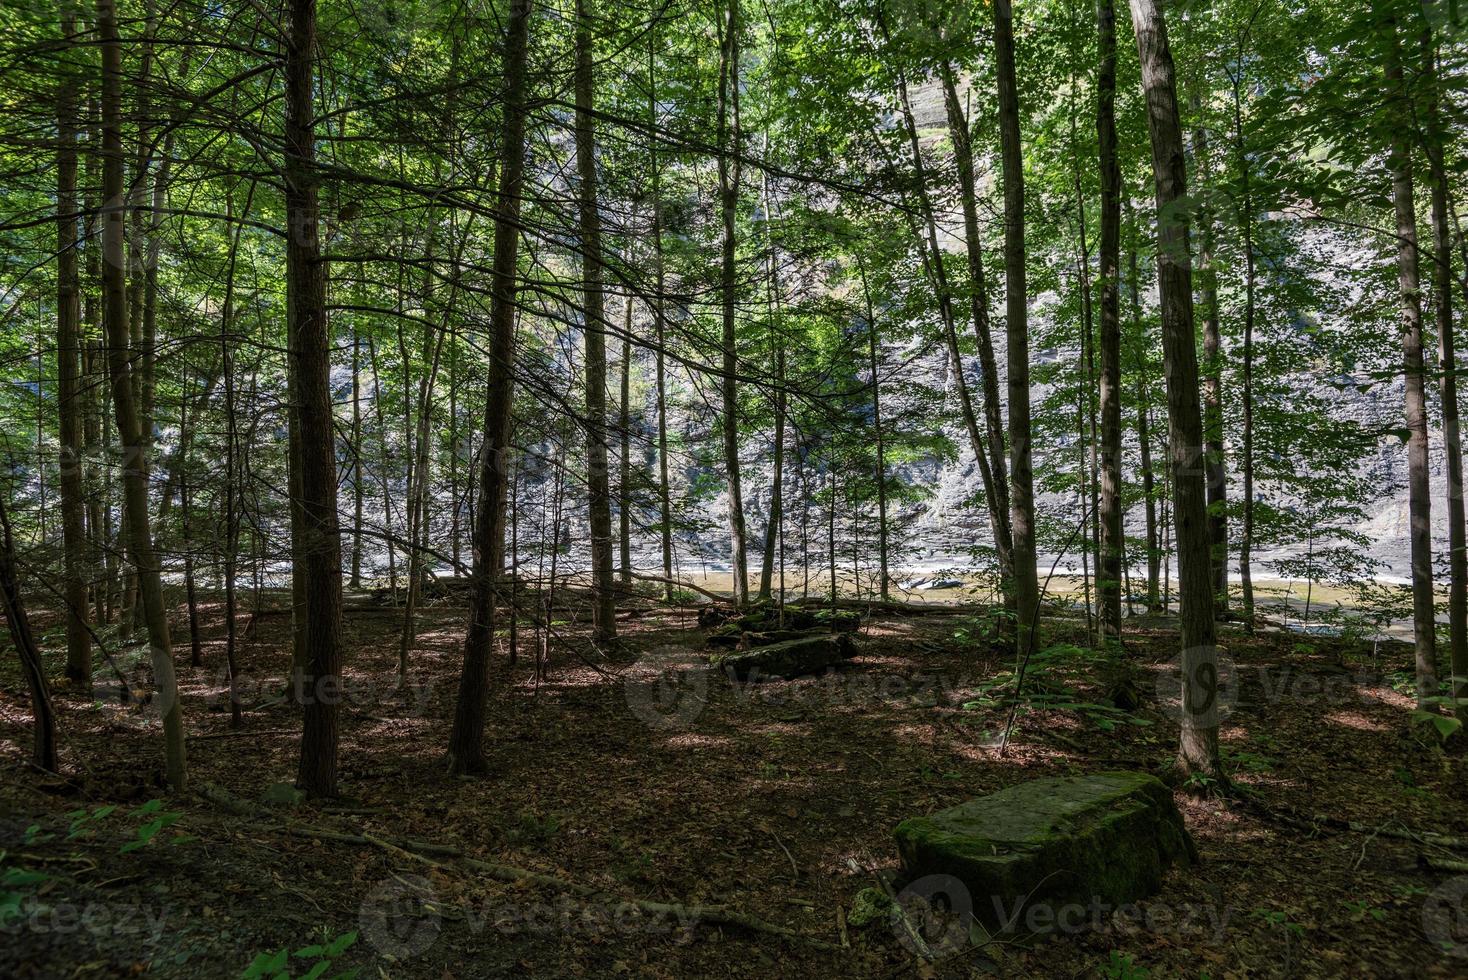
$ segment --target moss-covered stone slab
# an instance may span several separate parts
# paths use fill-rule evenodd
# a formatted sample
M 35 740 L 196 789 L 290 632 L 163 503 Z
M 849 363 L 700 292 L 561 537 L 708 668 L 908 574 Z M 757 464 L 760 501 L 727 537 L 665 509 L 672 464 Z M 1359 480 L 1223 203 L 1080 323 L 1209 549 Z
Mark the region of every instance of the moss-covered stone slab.
M 1095 919 L 1095 911 L 1108 912 L 1158 892 L 1167 867 L 1195 863 L 1198 854 L 1166 785 L 1146 773 L 1117 771 L 1089 775 L 1036 779 L 930 815 L 906 820 L 894 831 L 906 874 L 915 882 L 929 876 L 950 876 L 966 887 L 973 917 L 994 931 L 1023 933 L 1044 932 Z
M 742 680 L 754 680 L 780 678 L 787 679 L 807 674 L 818 673 L 855 655 L 855 645 L 848 634 L 822 634 L 755 648 L 716 653 L 709 658 L 711 666 L 725 671 Z

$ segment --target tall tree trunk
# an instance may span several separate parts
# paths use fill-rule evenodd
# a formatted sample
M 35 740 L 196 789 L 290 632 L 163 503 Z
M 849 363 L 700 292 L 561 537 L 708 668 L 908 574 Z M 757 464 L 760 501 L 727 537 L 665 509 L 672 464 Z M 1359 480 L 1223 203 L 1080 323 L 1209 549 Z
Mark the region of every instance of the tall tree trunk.
M 747 539 L 740 478 L 736 327 L 736 221 L 741 171 L 739 118 L 740 0 L 728 0 L 727 19 L 721 18 L 717 138 L 719 186 L 723 235 L 721 273 L 722 337 L 721 419 L 727 486 L 734 602 L 737 607 L 748 605 Z
M 875 477 L 878 505 L 879 596 L 884 601 L 890 600 L 886 469 L 885 462 L 885 439 L 880 392 L 878 328 L 864 264 L 858 255 L 858 269 L 861 280 L 867 324 L 869 363 L 872 390 L 873 432 L 875 443 Z
M 1183 140 L 1177 106 L 1174 67 L 1160 0 L 1130 0 L 1147 105 L 1156 191 L 1158 256 L 1157 261 L 1169 422 L 1168 449 L 1172 471 L 1180 587 L 1182 705 L 1179 768 L 1222 779 L 1218 745 L 1217 671 L 1210 542 L 1204 473 L 1197 463 L 1203 438 L 1192 292 L 1192 274 L 1188 222 L 1183 206 L 1187 193 Z
M 148 631 L 156 700 L 163 722 L 167 780 L 177 793 L 186 788 L 186 760 L 184 735 L 160 572 L 149 525 L 148 482 L 145 460 L 147 443 L 141 433 L 130 353 L 124 239 L 127 216 L 123 193 L 122 96 L 122 47 L 118 35 L 116 0 L 97 0 L 97 28 L 102 50 L 102 132 L 103 174 L 102 196 L 104 201 L 102 283 L 115 420 L 123 448 L 122 476 L 124 488 L 128 552 L 135 570 L 144 619 Z
M 242 221 L 232 228 L 220 324 L 221 370 L 224 394 L 225 434 L 224 482 L 225 486 L 223 559 L 225 631 L 225 666 L 229 692 L 232 727 L 239 728 L 242 722 L 236 663 L 237 641 L 237 573 L 242 505 L 240 451 L 234 370 L 234 298 L 239 242 L 244 225 Z M 256 185 L 252 182 L 243 210 L 244 215 L 249 215 Z M 226 217 L 233 218 L 233 192 L 226 197 Z
M 967 118 L 960 103 L 952 66 L 945 62 L 940 66 L 948 124 L 953 145 L 965 231 L 965 241 L 970 283 L 970 307 L 980 363 L 985 423 L 993 496 L 991 523 L 997 525 L 996 548 L 1001 556 L 1001 564 L 1006 580 L 1013 576 L 1008 566 L 1012 544 L 1009 517 L 1010 504 L 1004 428 L 996 358 L 993 345 L 987 281 L 982 255 L 972 143 Z
M 1397 21 L 1393 16 L 1385 24 L 1387 55 L 1385 71 L 1389 103 L 1397 123 L 1389 152 L 1398 249 L 1398 268 L 1405 391 L 1405 420 L 1408 431 L 1410 547 L 1417 691 L 1416 697 L 1418 708 L 1429 709 L 1437 692 L 1435 601 L 1432 572 L 1427 415 L 1424 372 L 1422 303 L 1413 176 L 1409 134 L 1413 114 L 1410 94 L 1404 81 Z
M 351 434 L 353 502 L 352 547 L 350 571 L 350 585 L 353 590 L 361 587 L 364 495 L 363 485 L 361 389 L 361 343 L 354 321 L 352 329 L 352 373 L 351 377 L 352 407 Z
M 623 337 L 621 357 L 619 432 L 620 438 L 618 500 L 620 555 L 620 584 L 629 588 L 632 582 L 631 527 L 632 494 L 631 485 L 631 433 L 630 384 L 632 353 L 632 297 L 629 293 L 625 300 L 623 312 Z
M 673 572 L 672 523 L 668 452 L 666 369 L 666 330 L 664 301 L 665 271 L 662 234 L 661 169 L 654 142 L 649 147 L 652 191 L 652 230 L 654 253 L 655 290 L 653 310 L 656 345 L 656 384 L 659 472 L 660 530 L 665 601 L 673 602 Z M 648 123 L 655 128 L 657 120 L 657 94 L 654 56 L 655 30 L 649 33 L 648 72 Z
M 483 743 L 495 620 L 495 592 L 504 557 L 505 496 L 510 472 L 510 428 L 515 350 L 515 316 L 520 204 L 524 171 L 528 37 L 532 6 L 529 0 L 511 0 L 507 22 L 504 69 L 503 128 L 491 285 L 490 361 L 477 516 L 474 532 L 474 595 L 447 761 L 451 773 L 483 773 L 487 767 Z
M 1026 251 L 1024 238 L 1025 204 L 1019 100 L 1016 81 L 1012 8 L 1010 0 L 994 0 L 995 52 L 1004 195 L 1009 434 L 1011 483 L 1011 524 L 1015 589 L 1015 611 L 1020 649 L 1028 650 L 1034 641 L 1031 632 L 1038 618 L 1039 588 L 1036 563 L 1035 518 L 1033 479 L 1029 341 L 1027 315 Z
M 1448 186 L 1444 160 L 1445 138 L 1441 120 L 1441 94 L 1438 86 L 1437 51 L 1430 30 L 1424 30 L 1421 40 L 1424 89 L 1426 95 L 1424 143 L 1426 147 L 1431 181 L 1431 218 L 1433 234 L 1433 289 L 1437 331 L 1439 335 L 1444 448 L 1446 453 L 1450 583 L 1449 590 L 1450 659 L 1455 715 L 1461 720 L 1468 720 L 1468 637 L 1468 549 L 1465 539 L 1465 517 L 1462 443 L 1457 385 L 1452 298 L 1452 245 L 1448 209 Z
M 1254 245 L 1254 208 L 1252 194 L 1251 160 L 1245 146 L 1242 110 L 1243 66 L 1244 60 L 1241 56 L 1238 70 L 1232 79 L 1234 126 L 1234 152 L 1240 186 L 1239 203 L 1239 222 L 1244 260 L 1244 281 L 1245 291 L 1243 340 L 1241 354 L 1241 407 L 1242 411 L 1240 461 L 1242 491 L 1239 563 L 1242 609 L 1245 629 L 1252 633 L 1254 628 L 1254 596 L 1251 565 L 1255 522 L 1254 465 L 1254 400 L 1253 383 L 1257 277 L 1257 263 Z
M 1100 563 L 1097 574 L 1100 612 L 1104 634 L 1119 641 L 1121 629 L 1121 589 L 1125 541 L 1121 500 L 1121 467 L 1122 463 L 1119 262 L 1121 215 L 1121 178 L 1117 155 L 1117 138 L 1115 122 L 1116 54 L 1115 6 L 1112 0 L 1097 0 L 1099 59 L 1097 79 L 1097 125 L 1101 192 L 1100 205 L 1099 277 L 1100 289 L 1099 329 L 1100 371 L 1099 386 L 1100 436 Z
M 326 311 L 326 266 L 320 255 L 313 96 L 316 38 L 316 0 L 291 0 L 286 67 L 285 169 L 287 226 L 291 231 L 286 250 L 289 307 L 294 333 L 290 356 L 298 407 L 302 538 L 293 542 L 294 562 L 301 565 L 306 576 L 304 596 L 306 659 L 300 694 L 305 707 L 298 774 L 299 787 L 315 798 L 336 795 L 339 687 L 341 680 L 341 579 L 334 416 L 330 385 L 330 331 Z
M 1215 261 L 1215 216 L 1211 207 L 1205 206 L 1199 210 L 1198 278 L 1203 308 L 1203 383 L 1202 402 L 1204 433 L 1203 461 L 1207 487 L 1208 522 L 1211 546 L 1213 586 L 1215 597 L 1214 615 L 1223 616 L 1228 608 L 1227 480 L 1223 431 L 1222 390 L 1222 357 L 1219 316 L 1218 277 Z M 1194 154 L 1200 186 L 1208 177 L 1209 157 L 1208 132 L 1201 123 L 1194 128 Z M 1194 111 L 1201 114 L 1201 102 L 1194 96 Z
M 58 751 L 55 713 L 43 662 L 34 638 L 20 592 L 15 566 L 13 535 L 4 501 L 0 498 L 0 600 L 13 644 L 17 651 L 29 690 L 34 724 L 32 762 L 38 769 L 53 773 L 58 771 Z
M 1157 499 L 1151 447 L 1150 405 L 1147 384 L 1146 336 L 1141 314 L 1140 279 L 1136 242 L 1132 239 L 1128 244 L 1129 284 L 1131 319 L 1138 346 L 1136 361 L 1137 426 L 1139 450 L 1139 467 L 1143 493 L 1147 567 L 1147 588 L 1146 609 L 1149 615 L 1161 611 L 1160 580 L 1161 551 L 1158 532 Z
M 984 438 L 980 432 L 957 338 L 956 317 L 953 310 L 953 295 L 938 238 L 936 214 L 927 186 L 927 175 L 905 75 L 899 72 L 899 98 L 917 191 L 919 213 L 924 225 L 920 234 L 914 220 L 912 230 L 922 252 L 924 268 L 936 293 L 960 411 L 980 475 L 990 518 L 990 524 L 1000 571 L 1000 584 L 1008 603 L 1012 597 L 1012 545 L 1009 518 L 1004 509 L 1007 490 L 1003 488 Z
M 596 597 L 593 606 L 593 636 L 597 643 L 608 643 L 616 637 L 611 501 L 606 423 L 606 339 L 608 328 L 605 313 L 604 279 L 595 144 L 591 0 L 576 0 L 575 105 L 575 139 L 579 189 L 578 194 L 585 350 L 586 424 L 590 541 L 593 586 Z
M 783 332 L 780 321 L 781 309 L 781 291 L 775 242 L 772 234 L 767 234 L 767 312 L 775 361 L 774 368 L 775 386 L 774 411 L 773 468 L 770 509 L 764 540 L 758 596 L 762 601 L 771 599 L 776 557 L 783 523 L 783 480 L 786 413 L 787 408 L 785 382 L 786 355 Z M 777 218 L 775 203 L 769 187 L 768 174 L 763 174 L 762 184 L 767 230 Z
M 57 92 L 57 390 L 60 454 L 59 478 L 62 507 L 67 647 L 66 676 L 73 685 L 84 687 L 90 685 L 91 651 L 87 625 L 88 599 L 85 573 L 87 548 L 83 483 L 80 371 L 81 310 L 78 271 L 77 165 L 77 87 L 71 55 L 77 20 L 68 0 L 63 0 L 61 26 L 63 50 L 59 59 L 60 77 Z

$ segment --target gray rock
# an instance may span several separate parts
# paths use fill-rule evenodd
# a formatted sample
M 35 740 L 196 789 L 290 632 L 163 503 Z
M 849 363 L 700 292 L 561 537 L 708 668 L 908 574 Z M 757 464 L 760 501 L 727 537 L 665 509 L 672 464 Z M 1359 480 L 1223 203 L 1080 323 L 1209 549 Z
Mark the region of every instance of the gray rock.
M 711 655 L 710 666 L 727 671 L 742 680 L 773 678 L 787 679 L 802 675 L 820 672 L 853 656 L 857 652 L 850 635 L 844 634 L 827 634 L 789 640 L 766 646 Z
M 895 836 L 912 891 L 919 894 L 930 885 L 946 892 L 950 904 L 996 932 L 1026 934 L 1078 928 L 1120 907 L 1158 892 L 1167 867 L 1195 863 L 1198 855 L 1168 788 L 1153 776 L 1134 772 L 1108 772 L 1091 775 L 1036 779 L 928 816 L 909 819 L 898 826 Z

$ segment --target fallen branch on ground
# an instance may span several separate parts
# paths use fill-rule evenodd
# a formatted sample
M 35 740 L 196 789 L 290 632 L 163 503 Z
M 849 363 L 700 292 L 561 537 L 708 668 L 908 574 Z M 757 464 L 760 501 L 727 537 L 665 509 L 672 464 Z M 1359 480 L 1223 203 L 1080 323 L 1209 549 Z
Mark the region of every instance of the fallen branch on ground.
M 759 933 L 778 936 L 822 950 L 839 951 L 842 947 L 805 936 L 793 930 L 720 905 L 691 905 L 622 898 L 593 887 L 531 870 L 471 857 L 455 846 L 407 839 L 387 839 L 365 834 L 347 833 L 320 827 L 283 822 L 280 829 L 291 836 L 351 845 L 376 847 L 398 856 L 429 863 L 444 870 L 455 871 L 454 865 L 432 859 L 438 857 L 453 859 L 469 869 L 506 883 L 529 884 L 586 898 L 604 899 L 637 909 L 650 915 L 673 916 L 681 922 L 736 927 Z M 204 799 L 233 813 L 278 822 L 279 816 L 264 808 L 253 805 L 212 784 L 205 784 L 197 790 Z

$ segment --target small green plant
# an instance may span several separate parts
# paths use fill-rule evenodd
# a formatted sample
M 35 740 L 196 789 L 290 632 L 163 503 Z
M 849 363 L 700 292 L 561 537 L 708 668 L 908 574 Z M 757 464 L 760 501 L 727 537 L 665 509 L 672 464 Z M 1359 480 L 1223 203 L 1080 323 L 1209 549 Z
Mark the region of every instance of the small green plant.
M 1222 754 L 1225 761 L 1231 764 L 1235 770 L 1241 770 L 1256 773 L 1267 772 L 1273 769 L 1275 765 L 1275 760 L 1265 755 L 1246 751 L 1225 750 Z
M 242 974 L 242 980 L 258 980 L 263 977 L 272 980 L 319 980 L 330 969 L 332 962 L 354 944 L 358 936 L 355 930 L 291 952 L 286 948 L 258 954 Z M 354 967 L 334 975 L 330 980 L 350 980 L 357 975 L 359 969 Z M 297 976 L 292 972 L 293 966 L 309 968 Z M 296 959 L 304 962 L 293 964 Z
M 147 802 L 132 813 L 132 817 L 151 817 L 135 828 L 134 837 L 119 847 L 119 853 L 129 853 L 146 846 L 154 840 L 161 831 L 171 826 L 180 819 L 181 813 L 173 811 L 162 811 L 162 800 L 156 799 Z M 179 844 L 194 840 L 192 836 L 181 834 L 174 834 L 169 840 L 169 844 Z
M 1342 905 L 1351 916 L 1353 921 L 1359 922 L 1369 917 L 1376 921 L 1383 921 L 1386 916 L 1386 911 L 1382 908 L 1370 906 L 1364 901 L 1343 901 Z
M 49 880 L 50 875 L 18 866 L 5 866 L 7 852 L 0 849 L 0 927 L 9 924 L 11 920 L 20 916 L 22 912 L 22 903 L 35 886 Z
M 1304 936 L 1304 927 L 1300 924 L 1290 920 L 1285 911 L 1262 908 L 1255 908 L 1252 912 L 1253 916 L 1273 927 L 1299 938 Z
M 1100 976 L 1109 980 L 1147 980 L 1150 976 L 1150 970 L 1135 963 L 1132 956 L 1114 949 L 1110 951 L 1108 959 L 1099 966 L 1098 971 Z
M 1423 731 L 1430 730 L 1434 732 L 1439 743 L 1444 743 L 1463 727 L 1463 723 L 1451 715 L 1440 714 L 1432 710 L 1417 709 L 1410 714 L 1409 719 L 1414 731 Z M 1427 703 L 1438 704 L 1451 701 L 1451 699 L 1438 696 L 1426 698 Z
M 553 813 L 540 817 L 532 813 L 520 813 L 516 826 L 508 829 L 507 838 L 513 843 L 543 843 L 556 835 L 560 828 L 559 819 Z
M 1072 680 L 1090 677 L 1112 662 L 1108 652 L 1066 644 L 1055 644 L 1032 655 L 1021 680 L 1015 670 L 1003 671 L 976 687 L 981 696 L 964 704 L 964 710 L 1002 709 L 1016 703 L 1022 713 L 1043 710 L 1075 711 L 1104 731 L 1114 730 L 1121 723 L 1145 728 L 1153 723 L 1149 720 L 1135 716 L 1112 705 L 1088 701 L 1072 684 Z
M 89 812 L 84 808 L 71 811 L 66 814 L 70 819 L 66 840 L 72 840 L 81 837 L 89 837 L 95 832 L 97 824 L 117 810 L 117 805 L 106 805 L 97 807 Z

